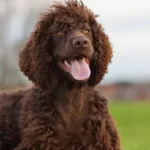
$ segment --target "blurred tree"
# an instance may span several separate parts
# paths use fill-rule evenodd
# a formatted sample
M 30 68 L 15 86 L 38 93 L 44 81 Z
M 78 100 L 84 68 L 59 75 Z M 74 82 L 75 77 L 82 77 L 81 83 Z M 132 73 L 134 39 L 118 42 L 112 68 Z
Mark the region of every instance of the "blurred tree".
M 47 0 L 43 1 L 38 0 L 34 0 L 34 2 L 32 2 L 28 0 L 20 0 L 22 1 L 16 0 L 1 0 L 0 3 L 0 89 L 16 87 L 17 86 L 21 86 L 29 83 L 19 70 L 18 65 L 18 53 L 23 45 L 23 44 L 29 35 L 32 30 L 34 25 L 37 20 L 38 17 L 37 17 L 40 13 L 45 8 L 49 5 L 51 1 Z

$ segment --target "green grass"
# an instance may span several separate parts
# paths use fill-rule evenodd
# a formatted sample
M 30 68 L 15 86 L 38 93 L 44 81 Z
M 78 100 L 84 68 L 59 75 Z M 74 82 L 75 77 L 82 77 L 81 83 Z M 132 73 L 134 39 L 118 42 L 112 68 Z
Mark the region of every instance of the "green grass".
M 114 103 L 109 105 L 110 109 L 111 112 L 113 116 L 117 123 L 121 138 L 121 141 L 123 150 L 150 150 L 150 103 Z

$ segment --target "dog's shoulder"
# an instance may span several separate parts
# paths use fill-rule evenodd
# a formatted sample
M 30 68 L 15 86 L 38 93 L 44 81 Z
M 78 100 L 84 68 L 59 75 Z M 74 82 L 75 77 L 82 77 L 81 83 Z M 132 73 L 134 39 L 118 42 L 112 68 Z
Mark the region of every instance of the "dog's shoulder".
M 19 88 L 11 90 L 4 90 L 0 91 L 0 107 L 1 111 L 3 109 L 8 109 L 9 111 L 16 108 L 17 106 L 17 108 L 19 107 L 22 100 L 25 96 L 31 89 L 31 87 L 26 87 L 28 88 Z
M 100 92 L 98 92 L 98 91 L 94 89 L 92 92 L 93 97 L 92 95 L 91 97 L 90 104 L 90 108 L 92 112 L 98 112 L 95 114 L 103 115 L 108 113 L 108 101 L 105 97 L 100 94 Z

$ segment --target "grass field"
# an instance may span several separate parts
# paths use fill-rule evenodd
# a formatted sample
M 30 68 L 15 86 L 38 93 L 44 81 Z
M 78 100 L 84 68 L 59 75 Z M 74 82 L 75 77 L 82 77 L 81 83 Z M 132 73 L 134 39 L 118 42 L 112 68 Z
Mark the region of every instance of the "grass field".
M 110 109 L 111 112 L 117 123 L 119 130 L 121 138 L 122 145 L 123 150 L 150 150 L 150 103 L 114 103 L 109 105 Z

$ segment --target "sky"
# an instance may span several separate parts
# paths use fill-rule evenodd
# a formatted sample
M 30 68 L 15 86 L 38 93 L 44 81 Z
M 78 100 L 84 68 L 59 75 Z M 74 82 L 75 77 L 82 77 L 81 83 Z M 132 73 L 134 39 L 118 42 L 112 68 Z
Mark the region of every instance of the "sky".
M 114 1 L 106 0 L 83 0 L 84 3 L 97 14 L 99 14 L 98 21 L 102 24 L 105 29 L 105 31 L 109 36 L 111 42 L 113 46 L 113 55 L 112 63 L 109 67 L 109 73 L 105 77 L 103 82 L 110 82 L 116 80 L 126 80 L 137 81 L 146 80 L 144 81 L 150 80 L 150 23 L 150 0 L 112 0 Z

